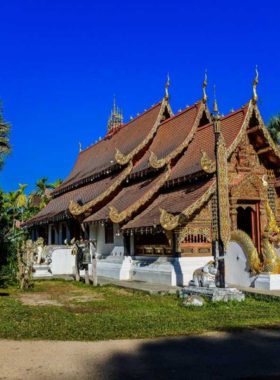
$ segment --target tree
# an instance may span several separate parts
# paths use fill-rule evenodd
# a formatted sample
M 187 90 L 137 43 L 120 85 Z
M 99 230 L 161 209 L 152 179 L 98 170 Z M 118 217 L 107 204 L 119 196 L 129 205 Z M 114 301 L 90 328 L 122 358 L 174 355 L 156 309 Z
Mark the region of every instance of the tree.
M 47 204 L 49 202 L 50 198 L 48 194 L 48 190 L 52 189 L 52 184 L 48 184 L 48 179 L 47 177 L 43 177 L 35 182 L 35 189 L 30 195 L 30 197 L 31 201 L 34 196 L 39 196 L 40 198 L 40 209 L 44 208 Z
M 11 124 L 4 121 L 2 105 L 1 101 L 0 103 L 0 171 L 2 170 L 4 163 L 5 159 L 11 152 L 10 138 L 11 128 Z
M 275 116 L 272 116 L 269 120 L 268 125 L 267 127 L 270 133 L 272 138 L 276 144 L 279 144 L 280 140 L 280 112 L 277 112 L 279 113 Z
M 54 189 L 58 187 L 63 181 L 61 178 L 57 178 L 59 179 L 56 179 L 54 183 L 48 185 L 52 186 L 51 187 L 51 189 Z
M 17 205 L 19 192 L 17 191 L 10 191 L 9 193 L 5 193 L 4 196 L 4 205 L 6 209 L 6 213 L 10 212 L 8 211 L 11 210 L 12 212 L 12 227 L 13 233 L 15 230 L 15 221 L 17 209 Z

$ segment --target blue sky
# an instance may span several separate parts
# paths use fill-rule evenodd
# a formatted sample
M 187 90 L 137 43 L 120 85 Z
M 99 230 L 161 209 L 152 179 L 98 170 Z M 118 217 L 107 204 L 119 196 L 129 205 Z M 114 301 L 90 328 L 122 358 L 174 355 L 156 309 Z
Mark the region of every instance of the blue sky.
M 170 73 L 171 104 L 174 112 L 201 99 L 204 68 L 208 69 L 208 92 L 211 108 L 213 99 L 213 83 L 217 85 L 217 95 L 220 111 L 225 114 L 240 107 L 251 98 L 255 63 L 259 66 L 259 80 L 258 93 L 262 101 L 260 109 L 265 121 L 273 114 L 280 110 L 280 96 L 279 1 L 189 1 L 99 2 L 83 0 L 77 1 L 8 0 L 0 4 L 1 23 L 0 97 L 4 104 L 4 117 L 13 124 L 12 136 L 13 154 L 7 160 L 4 169 L 0 174 L 0 182 L 4 191 L 15 190 L 18 183 L 27 183 L 29 191 L 33 190 L 35 181 L 45 175 L 53 182 L 57 177 L 65 178 L 73 167 L 78 153 L 78 141 L 85 148 L 104 136 L 114 94 L 126 120 L 157 102 L 163 97 L 166 74 Z

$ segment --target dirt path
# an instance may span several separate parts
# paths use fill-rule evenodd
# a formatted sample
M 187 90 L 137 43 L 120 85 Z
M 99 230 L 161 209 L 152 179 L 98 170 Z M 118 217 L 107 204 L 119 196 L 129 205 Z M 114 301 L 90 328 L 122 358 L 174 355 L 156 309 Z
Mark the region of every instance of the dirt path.
M 280 329 L 272 330 L 252 330 L 244 332 L 226 333 L 210 333 L 198 336 L 150 340 L 132 340 L 97 342 L 89 342 L 17 341 L 0 341 L 0 380 L 14 379 L 46 380 L 103 379 L 107 380 L 146 379 L 177 379 L 191 380 L 232 379 L 267 379 L 265 380 L 280 379 L 280 359 L 279 355 L 280 339 Z

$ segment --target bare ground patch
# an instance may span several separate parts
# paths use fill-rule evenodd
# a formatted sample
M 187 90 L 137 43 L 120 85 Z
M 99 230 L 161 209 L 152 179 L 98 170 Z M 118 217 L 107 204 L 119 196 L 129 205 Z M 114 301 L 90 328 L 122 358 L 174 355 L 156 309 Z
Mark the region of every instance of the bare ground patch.
M 80 303 L 85 303 L 101 301 L 106 301 L 103 295 L 84 288 L 78 288 L 72 284 L 40 283 L 35 285 L 38 291 L 26 292 L 21 293 L 17 296 L 23 304 L 31 306 L 46 306 L 44 305 L 63 306 L 77 302 Z
M 21 293 L 19 296 L 20 301 L 25 305 L 32 306 L 47 306 L 51 305 L 56 306 L 63 306 L 63 304 L 58 301 L 59 300 L 53 298 L 50 294 L 46 293 L 38 292 L 40 293 Z

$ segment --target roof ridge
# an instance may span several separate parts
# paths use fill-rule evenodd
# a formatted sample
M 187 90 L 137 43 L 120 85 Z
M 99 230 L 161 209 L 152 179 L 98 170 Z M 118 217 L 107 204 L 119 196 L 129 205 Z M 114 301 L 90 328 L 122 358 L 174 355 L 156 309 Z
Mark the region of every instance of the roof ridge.
M 230 117 L 234 116 L 238 113 L 242 111 L 242 113 L 247 106 L 248 108 L 248 104 L 245 104 L 245 106 L 243 106 L 235 111 L 234 112 L 230 112 L 230 113 L 222 117 L 220 117 L 220 121 L 224 121 L 224 120 L 229 118 Z M 209 127 L 213 125 L 213 121 L 211 121 L 211 122 L 199 128 L 197 131 L 198 132 Z
M 105 134 L 104 138 L 103 138 L 85 149 L 80 152 L 79 151 L 79 155 L 83 153 L 93 147 L 109 138 L 114 136 L 116 134 L 121 130 L 131 123 L 138 119 L 149 112 L 153 109 L 160 105 L 162 102 L 162 100 L 160 101 L 148 109 L 131 120 L 123 124 L 117 128 L 113 132 Z
M 192 105 L 188 107 L 174 115 L 165 120 L 160 123 L 159 127 L 164 124 L 171 121 L 172 120 L 173 120 L 177 117 L 189 111 L 193 108 L 198 106 L 198 105 L 202 103 L 202 101 L 197 101 L 199 102 L 196 102 Z

